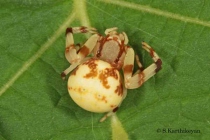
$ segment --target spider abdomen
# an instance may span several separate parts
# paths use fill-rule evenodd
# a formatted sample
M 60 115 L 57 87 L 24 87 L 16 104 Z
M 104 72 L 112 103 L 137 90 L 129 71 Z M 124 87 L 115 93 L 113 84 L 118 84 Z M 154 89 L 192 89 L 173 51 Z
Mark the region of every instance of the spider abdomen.
M 84 109 L 93 112 L 97 112 L 99 113 L 112 111 L 114 109 L 122 102 L 123 98 L 123 89 L 121 77 L 119 71 L 108 63 L 102 60 L 94 58 L 91 58 L 77 67 L 71 74 L 68 80 L 68 90 L 71 97 L 74 101 L 77 104 Z

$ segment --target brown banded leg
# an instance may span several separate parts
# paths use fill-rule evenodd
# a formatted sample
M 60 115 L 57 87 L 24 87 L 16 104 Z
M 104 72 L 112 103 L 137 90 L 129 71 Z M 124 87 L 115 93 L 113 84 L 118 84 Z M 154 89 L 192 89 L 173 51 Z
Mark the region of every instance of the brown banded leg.
M 133 69 L 133 65 L 134 65 L 133 61 L 134 57 L 134 52 L 132 48 L 128 48 L 130 49 L 128 50 L 124 61 L 123 71 L 124 73 L 125 83 L 125 87 L 129 89 L 132 89 L 140 87 L 143 83 L 156 74 L 161 68 L 162 62 L 158 55 L 157 54 L 147 43 L 143 42 L 142 41 L 142 46 L 146 51 L 150 53 L 150 55 L 154 61 L 154 63 L 150 65 L 150 66 L 143 70 L 143 68 L 138 58 L 136 58 L 137 62 L 138 66 L 139 64 L 140 69 L 138 72 L 133 75 L 132 76 Z
M 97 37 L 97 32 L 95 28 L 81 27 L 75 27 L 71 28 L 67 28 L 66 31 L 66 43 L 65 56 L 66 58 L 71 64 L 76 62 L 82 59 L 80 57 L 77 53 L 78 49 L 78 45 L 75 45 L 74 42 L 73 34 L 80 33 L 91 33 L 95 34 L 93 35 L 88 39 L 86 43 L 88 43 L 81 46 L 80 50 L 81 49 L 84 53 L 85 49 L 87 54 L 88 53 L 88 49 L 91 49 L 92 51 L 92 47 L 96 46 L 94 44 L 94 43 L 96 39 L 98 36 Z M 94 42 L 91 44 L 90 43 L 92 41 Z M 94 46 L 89 46 L 92 45 Z
M 119 28 L 115 27 L 111 27 L 113 28 L 109 28 L 105 30 L 105 34 L 108 35 L 108 34 L 111 35 L 118 33 L 115 31 Z
M 127 47 L 127 50 L 124 61 L 123 67 L 123 71 L 124 77 L 125 86 L 127 89 L 129 85 L 129 81 L 128 81 L 132 76 L 134 65 L 134 54 L 135 56 L 134 51 L 133 49 L 129 47 L 128 49 Z
M 119 28 L 115 27 L 112 27 L 114 28 L 109 28 L 105 30 L 105 34 L 108 35 L 116 35 L 120 37 L 121 41 L 123 41 L 126 46 L 128 43 L 128 38 L 126 33 L 124 32 L 123 32 L 119 34 L 118 34 L 116 30 Z
M 139 68 L 135 73 L 134 75 L 138 73 L 139 73 L 144 70 L 143 66 L 140 61 L 138 55 L 135 55 L 136 61 L 137 64 Z
M 72 65 L 61 73 L 61 77 L 64 79 L 67 74 L 69 73 L 80 64 L 83 59 L 91 52 L 96 45 L 97 41 L 98 41 L 99 37 L 95 28 L 81 27 L 75 27 L 71 28 L 67 28 L 66 31 L 66 43 L 65 56 L 69 63 L 72 64 Z M 93 34 L 79 49 L 77 44 L 76 46 L 74 43 L 73 34 L 75 34 L 76 33 L 93 33 Z
M 150 53 L 150 57 L 151 56 L 153 60 L 156 65 L 157 68 L 155 70 L 156 73 L 160 70 L 162 65 L 162 61 L 158 55 L 151 46 L 150 47 L 147 43 L 143 42 L 142 41 L 142 46 L 146 51 Z

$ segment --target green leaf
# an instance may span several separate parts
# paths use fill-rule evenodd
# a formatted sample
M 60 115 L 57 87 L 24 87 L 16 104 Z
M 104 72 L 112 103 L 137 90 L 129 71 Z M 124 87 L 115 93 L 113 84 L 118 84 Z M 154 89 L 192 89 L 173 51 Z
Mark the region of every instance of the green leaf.
M 188 1 L 184 0 L 176 1 L 170 0 L 166 1 L 158 0 L 153 1 L 141 0 L 127 0 L 121 1 L 117 0 L 113 1 L 110 0 L 50 1 L 39 0 L 35 1 L 6 0 L 0 2 L 1 7 L 0 12 L 0 65 L 0 139 L 4 140 L 37 139 L 60 139 L 103 140 L 112 139 L 112 133 L 111 120 L 109 117 L 104 123 L 99 123 L 100 118 L 105 114 L 98 114 L 85 111 L 76 105 L 69 96 L 66 86 L 68 81 L 63 81 L 60 77 L 60 73 L 70 65 L 64 57 L 65 42 L 65 28 L 69 26 L 91 26 L 97 28 L 100 33 L 103 33 L 106 28 L 114 27 L 118 27 L 120 31 L 126 32 L 129 38 L 129 43 L 140 57 L 141 61 L 145 67 L 149 66 L 152 62 L 152 60 L 147 52 L 142 49 L 140 44 L 143 40 L 153 47 L 162 59 L 163 63 L 162 70 L 138 89 L 128 90 L 128 94 L 117 113 L 117 116 L 120 121 L 122 126 L 127 133 L 130 140 L 145 139 L 143 140 L 165 139 L 178 140 L 176 139 L 205 140 L 210 138 L 210 90 L 209 86 L 210 82 L 210 38 L 210 2 L 197 0 Z M 75 35 L 75 43 L 85 42 L 85 37 L 81 35 Z M 183 130 L 181 134 L 180 129 Z

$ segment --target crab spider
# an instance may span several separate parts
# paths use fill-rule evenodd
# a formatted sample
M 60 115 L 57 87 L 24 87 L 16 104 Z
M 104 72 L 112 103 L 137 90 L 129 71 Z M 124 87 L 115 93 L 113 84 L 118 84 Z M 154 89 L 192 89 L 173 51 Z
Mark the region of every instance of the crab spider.
M 75 27 L 71 28 L 66 28 L 66 43 L 65 56 L 68 62 L 71 64 L 70 67 L 65 70 L 61 73 L 61 77 L 64 79 L 67 74 L 71 72 L 68 81 L 68 90 L 70 95 L 74 102 L 84 109 L 93 112 L 100 113 L 109 112 L 99 121 L 102 122 L 109 116 L 116 112 L 118 108 L 126 96 L 127 92 L 127 89 L 134 89 L 139 87 L 146 81 L 157 73 L 161 69 L 162 61 L 154 50 L 146 43 L 142 41 L 142 47 L 149 53 L 152 58 L 154 62 L 148 67 L 144 69 L 137 55 L 135 55 L 134 50 L 128 46 L 128 38 L 125 32 L 119 33 L 117 31 L 117 27 L 111 28 L 105 30 L 105 36 L 100 35 L 95 28 L 83 27 Z M 80 47 L 74 43 L 73 35 L 78 33 L 90 33 L 92 34 L 86 42 Z M 139 67 L 139 70 L 133 74 L 134 62 L 135 57 L 137 63 Z M 119 70 L 123 69 L 123 77 L 121 76 Z M 93 54 L 92 58 L 88 56 L 89 54 Z

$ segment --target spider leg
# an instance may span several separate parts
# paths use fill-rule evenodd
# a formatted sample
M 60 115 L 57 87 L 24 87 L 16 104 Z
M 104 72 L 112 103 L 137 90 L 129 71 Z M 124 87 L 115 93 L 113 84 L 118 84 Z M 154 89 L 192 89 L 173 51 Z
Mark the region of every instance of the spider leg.
M 75 63 L 71 64 L 68 68 L 64 70 L 61 74 L 62 79 L 65 80 L 66 75 L 76 68 L 78 65 L 88 60 L 89 59 L 91 58 L 89 57 L 88 57 L 84 58 L 84 59 L 79 62 L 81 63 Z
M 156 74 L 161 68 L 162 62 L 158 55 L 157 54 L 147 43 L 143 42 L 142 41 L 142 46 L 146 51 L 150 53 L 150 55 L 154 61 L 154 63 L 150 65 L 150 66 L 145 69 L 143 69 L 143 68 L 138 58 L 139 57 L 136 57 L 137 63 L 140 69 L 141 70 L 137 71 L 133 76 L 132 74 L 133 70 L 134 52 L 132 48 L 129 48 L 129 50 L 127 52 L 124 62 L 123 70 L 125 79 L 125 87 L 129 89 L 132 89 L 140 87 L 143 83 Z
M 124 61 L 123 68 L 124 79 L 125 83 L 128 83 L 128 81 L 132 76 L 134 65 L 134 54 L 135 56 L 134 51 L 133 49 L 129 47 L 128 49 L 127 47 L 127 50 Z
M 119 105 L 111 111 L 109 112 L 104 116 L 100 119 L 100 122 L 103 122 L 104 121 L 109 117 L 115 114 L 116 112 L 119 108 L 122 102 L 125 98 L 127 94 L 127 90 L 124 86 L 123 89 L 123 99 Z
M 85 57 L 91 52 L 94 47 L 98 38 L 98 36 L 96 30 L 97 29 L 85 27 L 74 27 L 72 28 L 67 28 L 66 31 L 66 43 L 65 56 L 69 63 L 75 63 L 79 61 Z M 94 33 L 85 43 L 81 48 L 79 48 L 77 47 L 79 46 L 74 44 L 73 34 L 78 33 L 89 33 Z
M 72 65 L 61 73 L 61 77 L 64 79 L 67 74 L 69 73 L 80 64 L 83 59 L 91 52 L 96 45 L 99 38 L 99 36 L 95 28 L 81 27 L 74 27 L 72 28 L 67 28 L 66 31 L 66 43 L 65 56 L 69 63 L 72 64 Z M 93 33 L 93 34 L 80 48 L 78 44 L 76 46 L 74 43 L 73 34 L 75 34 L 76 33 Z
M 100 119 L 100 123 L 101 122 L 105 121 L 108 117 L 112 116 L 115 112 L 113 111 L 109 111 L 111 112 L 108 112 L 105 116 Z M 118 109 L 117 107 L 116 110 Z
M 139 70 L 136 72 L 140 72 L 144 70 L 143 66 L 140 61 L 138 55 L 135 55 L 137 66 L 138 64 Z
M 105 34 L 108 35 L 112 35 L 118 33 L 115 31 L 119 28 L 115 27 L 111 27 L 113 28 L 109 28 L 105 30 Z
M 124 32 L 122 32 L 122 33 L 124 37 L 124 44 L 127 45 L 129 40 L 128 39 L 127 34 Z

